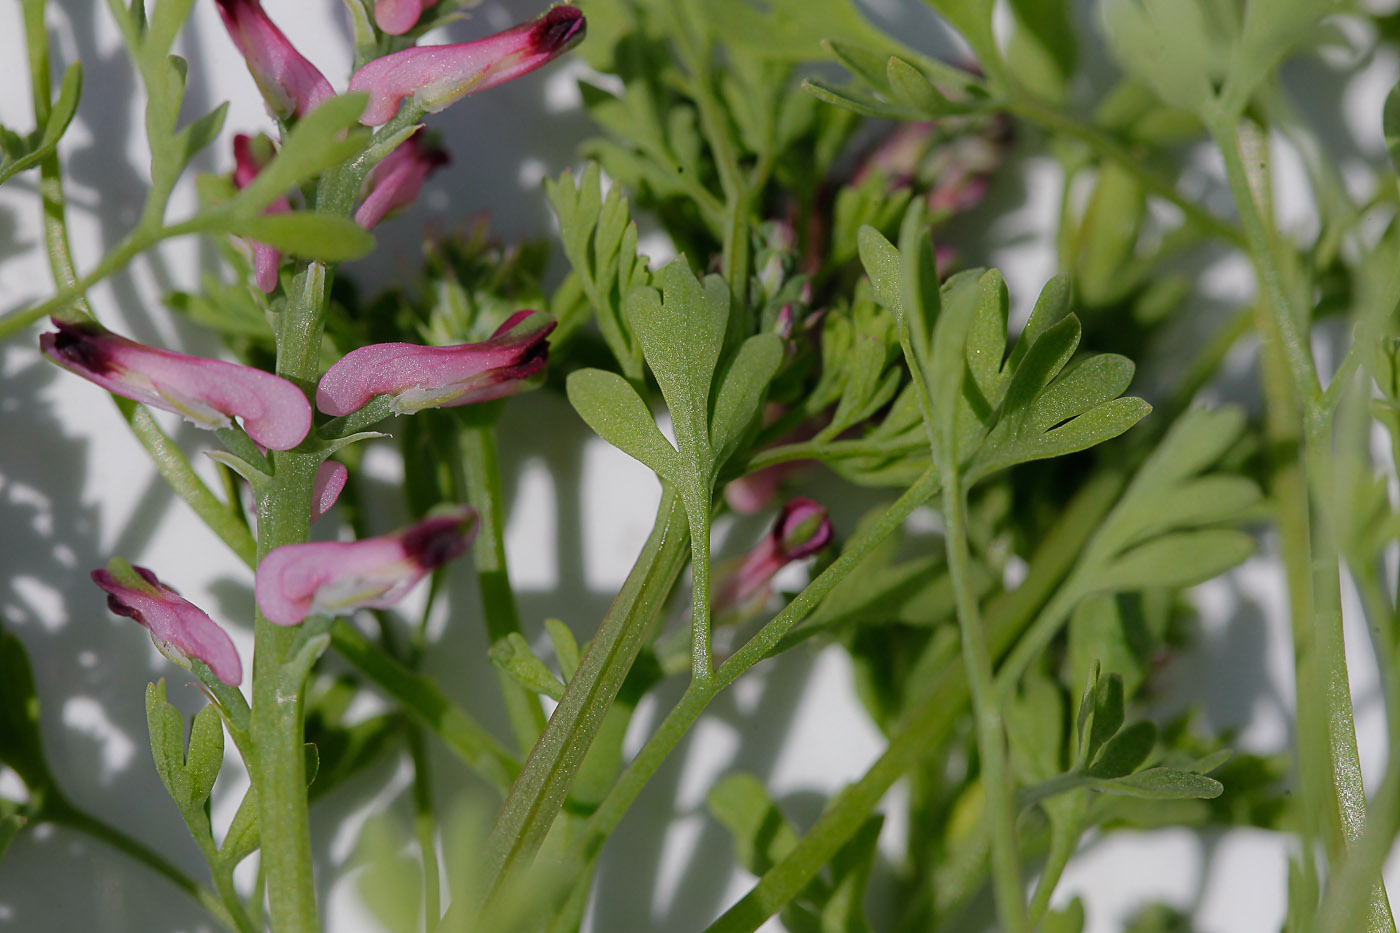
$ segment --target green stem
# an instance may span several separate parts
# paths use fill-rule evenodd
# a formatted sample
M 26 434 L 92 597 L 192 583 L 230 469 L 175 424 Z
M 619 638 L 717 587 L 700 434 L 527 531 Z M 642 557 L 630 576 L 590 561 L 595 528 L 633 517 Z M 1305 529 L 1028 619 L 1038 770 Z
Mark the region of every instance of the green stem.
M 255 616 L 254 641 L 252 737 L 257 750 L 257 761 L 249 762 L 251 778 L 258 792 L 262 863 L 266 866 L 270 924 L 279 933 L 312 933 L 319 930 L 311 851 L 305 769 L 303 707 L 304 672 L 295 671 L 302 627 L 275 626 L 259 610 Z M 324 267 L 314 262 L 303 267 L 278 319 L 276 374 L 310 391 L 319 375 L 319 353 L 329 284 Z M 279 450 L 272 455 L 274 471 L 258 506 L 258 560 L 277 547 L 307 541 L 314 479 L 321 454 Z
M 1100 155 L 1117 163 L 1138 178 L 1148 192 L 1175 205 L 1193 223 L 1217 237 L 1239 247 L 1247 245 L 1245 235 L 1233 225 L 1216 217 L 1193 200 L 1178 192 L 1172 182 L 1161 177 L 1151 166 L 1150 162 L 1101 131 L 1080 121 L 1058 109 L 1026 94 L 1020 94 L 1006 105 L 1010 113 L 1057 133 L 1083 142 Z
M 708 929 L 706 933 L 750 933 L 784 905 L 792 900 L 863 824 L 890 787 L 907 770 L 950 737 L 970 694 L 962 665 L 949 660 L 929 680 L 931 692 L 895 725 L 887 749 L 866 774 L 834 799 L 813 829 L 786 855 L 767 871 L 751 891 Z M 1029 574 L 1018 588 L 989 600 L 986 610 L 989 656 L 998 657 L 1018 637 L 1069 571 L 1081 549 L 1117 499 L 1127 477 L 1124 467 L 1110 463 L 1095 473 L 1077 493 L 1050 532 L 1042 540 L 1030 562 Z
M 215 894 L 195 881 L 161 855 L 122 831 L 66 803 L 49 800 L 36 818 L 36 822 L 49 822 L 81 832 L 108 845 L 165 878 L 213 914 L 227 927 L 235 930 L 239 928 Z
M 420 723 L 433 731 L 448 748 L 504 795 L 520 769 L 519 763 L 501 743 L 467 713 L 444 696 L 434 683 L 394 659 L 383 649 L 372 643 L 348 621 L 339 619 L 331 629 L 332 644 L 347 661 L 396 701 Z
M 504 883 L 529 865 L 563 805 L 573 778 L 640 649 L 645 636 L 673 588 L 689 552 L 685 511 L 675 491 L 666 487 L 653 529 L 638 559 L 568 685 L 564 695 L 523 768 L 487 840 L 488 868 L 482 889 L 488 904 L 500 891 Z M 468 912 L 477 906 L 460 900 L 452 904 L 439 929 L 456 930 L 466 925 Z
M 1262 288 L 1260 324 L 1261 348 L 1276 373 L 1286 368 L 1291 394 L 1276 385 L 1268 400 L 1278 418 L 1288 418 L 1301 432 L 1303 447 L 1302 493 L 1308 509 L 1285 529 L 1296 539 L 1284 548 L 1290 577 L 1297 574 L 1309 577 L 1311 600 L 1294 613 L 1295 645 L 1311 647 L 1299 661 L 1300 753 L 1303 759 L 1305 805 L 1333 825 L 1322 832 L 1330 863 L 1336 866 L 1365 833 L 1366 807 L 1350 694 L 1342 622 L 1338 550 L 1332 517 L 1332 418 L 1304 332 L 1299 327 L 1304 318 L 1294 307 L 1276 253 L 1278 244 L 1257 204 L 1241 152 L 1236 120 L 1223 118 L 1209 128 L 1223 156 L 1228 178 Z M 1383 882 L 1376 880 L 1366 929 L 1373 931 L 1395 930 Z M 1323 780 L 1316 775 L 1303 741 L 1315 736 L 1323 740 L 1329 772 Z M 1309 720 L 1308 736 L 1304 736 L 1303 707 L 1311 705 L 1323 721 Z M 1263 186 L 1269 183 L 1266 167 L 1260 167 Z
M 1005 731 L 1001 715 L 1001 702 L 993 681 L 992 665 L 979 610 L 970 579 L 971 561 L 966 534 L 966 498 L 956 466 L 944 468 L 943 487 L 943 512 L 947 530 L 946 541 L 949 571 L 954 590 L 960 629 L 963 660 L 970 688 L 986 810 L 990 815 L 992 872 L 998 916 L 1004 928 L 1014 933 L 1027 929 L 1025 897 L 1021 876 L 1016 831 L 1016 810 L 1014 788 L 1008 767 Z
M 714 672 L 711 651 L 711 613 L 710 532 L 709 495 L 707 491 L 702 502 L 695 503 L 687 509 L 691 530 L 692 600 L 692 639 L 691 664 L 692 680 L 703 683 L 710 680 Z
M 421 729 L 409 725 L 406 737 L 414 772 L 413 783 L 414 827 L 422 861 L 425 933 L 431 933 L 442 916 L 441 907 L 439 869 L 436 847 L 436 826 L 431 786 L 430 762 Z
M 522 633 L 520 614 L 509 579 L 504 540 L 504 505 L 494 428 L 490 424 L 466 423 L 459 432 L 462 474 L 458 484 L 480 516 L 480 529 L 473 548 L 474 563 L 489 642 L 494 647 L 510 635 Z M 545 717 L 539 699 L 502 670 L 497 669 L 496 674 L 512 731 L 521 754 L 528 755 L 544 729 Z
M 692 681 L 685 693 L 633 760 L 625 768 L 578 835 L 572 851 L 573 867 L 589 865 L 638 795 L 717 694 L 759 662 L 770 656 L 788 633 L 820 605 L 833 588 L 861 564 L 875 548 L 903 524 L 910 514 L 938 490 L 937 476 L 931 470 L 897 500 L 865 533 L 849 542 L 841 555 L 737 652 L 721 665 L 709 681 Z M 589 873 L 580 871 L 581 878 Z

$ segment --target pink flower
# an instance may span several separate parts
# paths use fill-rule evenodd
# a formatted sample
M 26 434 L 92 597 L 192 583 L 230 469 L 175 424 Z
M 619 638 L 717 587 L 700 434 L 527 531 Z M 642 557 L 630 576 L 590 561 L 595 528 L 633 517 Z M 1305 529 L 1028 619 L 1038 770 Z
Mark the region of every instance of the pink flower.
M 255 576 L 255 599 L 267 619 L 279 625 L 296 625 L 312 614 L 347 614 L 359 608 L 386 608 L 395 604 L 428 572 L 465 552 L 477 532 L 477 513 L 468 506 L 456 506 L 437 516 L 430 517 L 396 534 L 350 542 L 316 542 L 287 545 L 274 549 L 261 561 Z
M 188 669 L 192 658 L 204 661 L 222 683 L 237 687 L 242 681 L 241 660 L 229 635 L 203 611 L 178 595 L 175 590 L 161 583 L 150 570 L 130 565 L 118 558 L 111 561 L 107 568 L 92 571 L 91 579 L 108 594 L 108 607 L 114 613 L 134 619 L 149 630 L 153 641 L 164 655 Z
M 450 407 L 504 397 L 526 388 L 525 381 L 543 369 L 548 355 L 547 337 L 556 323 L 544 313 L 524 309 L 509 317 L 489 339 L 480 343 L 438 347 L 401 343 L 375 344 L 352 350 L 323 375 L 316 393 L 316 406 L 324 413 L 338 417 L 357 411 L 377 395 L 392 395 L 391 411 L 400 415 L 434 407 Z
M 431 173 L 450 161 L 446 150 L 425 140 L 425 135 L 421 129 L 398 146 L 371 171 L 367 180 L 368 193 L 354 215 L 355 222 L 368 231 L 389 213 L 409 205 L 416 199 L 423 184 Z
M 313 483 L 311 523 L 313 524 L 326 514 L 334 505 L 343 490 L 348 478 L 348 468 L 340 462 L 327 460 L 318 467 Z
M 271 373 L 234 363 L 185 355 L 143 345 L 110 332 L 95 323 L 76 323 L 51 318 L 58 331 L 40 335 L 40 347 L 54 362 L 113 393 L 182 416 L 205 430 L 231 427 L 233 417 L 240 418 L 249 437 L 266 448 L 285 451 L 300 443 L 311 427 L 312 411 L 303 392 L 294 384 Z
M 799 497 L 788 502 L 781 510 L 770 532 L 760 544 L 733 569 L 717 575 L 713 605 L 716 612 L 741 609 L 754 603 L 770 594 L 772 578 L 787 564 L 816 554 L 829 543 L 832 537 L 832 528 L 826 509 L 812 500 Z
M 220 14 L 231 37 L 242 55 L 272 114 L 281 119 L 304 116 L 324 100 L 334 95 L 332 87 L 323 75 L 295 49 L 286 37 L 267 16 L 258 0 L 216 0 Z
M 459 44 L 413 47 L 368 62 L 351 77 L 348 90 L 369 92 L 370 101 L 359 122 L 373 127 L 392 119 L 404 98 L 412 98 L 413 105 L 429 112 L 438 112 L 466 94 L 489 89 L 526 74 L 548 63 L 582 39 L 586 27 L 582 13 L 572 6 L 556 6 L 538 18 L 489 37 Z
M 401 35 L 412 29 L 417 23 L 424 9 L 435 5 L 438 0 L 376 0 L 374 14 L 376 23 L 383 32 L 393 35 Z
M 245 134 L 239 134 L 234 137 L 233 146 L 235 165 L 233 180 L 236 187 L 240 190 L 250 185 L 273 155 L 270 143 L 264 136 L 255 140 Z M 264 293 L 270 293 L 277 287 L 281 253 L 271 246 L 249 240 L 253 253 L 255 269 L 255 283 Z M 289 213 L 292 207 L 283 196 L 264 209 L 263 214 Z

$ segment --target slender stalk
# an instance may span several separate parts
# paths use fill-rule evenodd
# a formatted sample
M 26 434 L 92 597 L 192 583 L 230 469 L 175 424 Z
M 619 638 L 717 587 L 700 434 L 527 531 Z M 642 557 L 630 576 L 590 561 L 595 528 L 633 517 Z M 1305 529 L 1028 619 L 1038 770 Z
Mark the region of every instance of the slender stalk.
M 431 933 L 441 918 L 440 873 L 436 847 L 436 826 L 431 785 L 430 764 L 421 729 L 409 725 L 406 737 L 414 772 L 413 781 L 414 827 L 419 848 L 423 874 L 424 920 L 425 933 Z
M 1332 518 L 1332 421 L 1313 358 L 1299 323 L 1305 319 L 1295 308 L 1276 255 L 1277 243 L 1257 205 L 1241 153 L 1237 123 L 1233 118 L 1217 120 L 1209 129 L 1224 158 L 1228 178 L 1263 292 L 1260 327 L 1262 353 L 1274 356 L 1273 368 L 1286 370 L 1291 383 L 1291 398 L 1275 388 L 1268 401 L 1280 418 L 1289 411 L 1303 438 L 1303 477 L 1310 513 L 1286 529 L 1296 539 L 1284 549 L 1290 575 L 1308 575 L 1311 601 L 1303 615 L 1294 612 L 1295 646 L 1312 648 L 1299 659 L 1300 754 L 1303 762 L 1305 804 L 1331 825 L 1322 834 L 1330 862 L 1336 865 L 1364 834 L 1366 811 L 1345 654 L 1339 574 L 1339 555 Z M 1395 930 L 1383 882 L 1376 880 L 1366 929 L 1374 931 Z M 1330 779 L 1318 780 L 1302 742 L 1313 736 L 1323 738 Z M 1303 736 L 1303 707 L 1312 704 L 1322 723 L 1308 722 L 1309 736 Z
M 459 487 L 480 516 L 480 529 L 473 548 L 474 564 L 489 641 L 494 646 L 511 635 L 522 633 L 520 614 L 509 579 L 504 542 L 504 506 L 494 426 L 468 421 L 458 433 L 461 458 L 461 475 L 458 479 Z M 545 727 L 545 716 L 538 698 L 499 668 L 496 674 L 511 728 L 521 755 L 528 755 Z
M 1054 132 L 1083 142 L 1100 155 L 1122 166 L 1135 176 L 1151 194 L 1175 205 L 1193 223 L 1224 241 L 1243 248 L 1247 239 L 1240 229 L 1214 215 L 1193 200 L 1177 191 L 1173 183 L 1162 177 L 1152 168 L 1150 162 L 1101 131 L 1078 120 L 1055 107 L 1022 92 L 1007 104 L 1007 110 L 1014 115 Z
M 650 537 L 568 685 L 564 695 L 516 781 L 487 840 L 488 869 L 481 889 L 487 906 L 499 893 L 504 883 L 530 864 L 564 803 L 574 775 L 640 649 L 644 637 L 670 593 L 689 553 L 685 511 L 675 491 L 666 487 Z M 452 903 L 439 928 L 454 931 L 466 925 L 468 912 L 480 906 L 459 901 Z
M 839 558 L 830 565 L 781 612 L 769 622 L 717 670 L 713 679 L 693 682 L 633 760 L 625 768 L 578 835 L 570 855 L 584 885 L 591 876 L 579 867 L 590 864 L 632 803 L 717 694 L 759 662 L 770 656 L 788 633 L 812 612 L 839 582 L 843 580 L 919 506 L 938 490 L 937 476 L 931 470 L 897 500 L 863 535 L 849 542 Z
M 36 822 L 49 822 L 81 832 L 103 842 L 158 874 L 189 895 L 206 908 L 210 900 L 217 901 L 214 895 L 160 854 L 124 832 L 64 802 L 56 803 L 50 799 L 36 816 Z
M 971 562 L 966 533 L 966 498 L 956 466 L 950 465 L 943 470 L 943 502 L 949 571 L 955 594 L 964 665 L 970 688 L 985 803 L 991 822 L 991 856 L 995 898 L 999 918 L 1004 928 L 1013 933 L 1027 929 L 1025 897 L 1021 874 L 1016 832 L 1016 808 L 1012 777 L 1008 769 L 1005 731 L 1001 715 L 1001 701 L 993 681 L 992 664 L 979 610 L 970 580 Z
M 711 624 L 710 521 L 707 492 L 704 502 L 695 504 L 687 510 L 692 531 L 691 541 L 692 589 L 692 641 L 691 660 L 692 680 L 703 683 L 712 679 L 713 663 L 711 653 Z

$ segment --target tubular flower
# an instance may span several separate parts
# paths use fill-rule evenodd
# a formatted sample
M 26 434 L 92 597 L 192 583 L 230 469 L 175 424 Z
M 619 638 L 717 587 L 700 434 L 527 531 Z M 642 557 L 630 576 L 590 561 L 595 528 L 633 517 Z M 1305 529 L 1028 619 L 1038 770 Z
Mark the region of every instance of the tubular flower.
M 191 658 L 203 661 L 223 683 L 237 687 L 242 681 L 241 660 L 229 635 L 203 611 L 178 595 L 176 591 L 160 582 L 151 571 L 116 558 L 106 568 L 92 571 L 91 579 L 108 594 L 108 607 L 113 613 L 131 618 L 147 628 L 159 650 L 177 664 L 189 668 Z
M 405 414 L 428 408 L 457 406 L 504 397 L 527 388 L 525 381 L 543 369 L 548 357 L 547 337 L 556 323 L 542 311 L 522 310 L 509 317 L 488 340 L 479 343 L 437 347 L 403 343 L 375 344 L 352 350 L 323 375 L 316 393 L 317 408 L 334 418 L 355 412 L 377 395 L 392 395 L 391 412 Z
M 318 467 L 313 481 L 311 523 L 313 524 L 326 514 L 334 505 L 343 490 L 348 478 L 348 468 L 342 463 L 328 459 Z
M 816 554 L 831 541 L 832 527 L 825 508 L 812 500 L 800 497 L 789 501 L 781 510 L 770 532 L 760 544 L 733 568 L 723 573 L 715 588 L 714 608 L 717 612 L 743 608 L 768 595 L 773 577 L 787 564 Z
M 272 155 L 270 142 L 261 137 L 256 141 L 245 134 L 239 134 L 234 137 L 233 146 L 235 165 L 233 180 L 236 187 L 241 190 L 251 184 Z M 255 283 L 265 293 L 271 293 L 277 286 L 281 255 L 275 248 L 255 241 L 249 241 L 253 254 L 255 269 Z M 284 196 L 264 209 L 264 214 L 286 213 L 292 209 Z
M 221 17 L 234 43 L 241 53 L 271 112 L 277 118 L 302 117 L 324 100 L 334 95 L 331 85 L 319 71 L 295 49 L 287 38 L 268 17 L 258 0 L 216 0 Z
M 355 222 L 367 230 L 373 228 L 379 221 L 392 212 L 409 205 L 417 198 L 422 186 L 431 173 L 450 161 L 446 150 L 426 140 L 424 133 L 421 129 L 398 146 L 371 171 L 367 180 L 367 194 L 354 215 Z
M 404 98 L 411 98 L 414 105 L 430 112 L 438 112 L 465 95 L 492 88 L 526 74 L 551 61 L 582 39 L 586 27 L 582 13 L 572 6 L 557 6 L 534 20 L 486 38 L 457 44 L 413 47 L 368 62 L 351 77 L 348 90 L 368 92 L 371 98 L 359 121 L 372 127 L 392 119 Z
M 412 29 L 417 23 L 424 9 L 435 5 L 438 0 L 376 0 L 374 11 L 375 22 L 381 31 L 393 35 L 401 35 Z
M 398 602 L 422 577 L 445 562 L 464 553 L 477 532 L 478 514 L 468 506 L 457 506 L 392 535 L 347 542 L 316 542 L 287 545 L 274 549 L 261 561 L 255 576 L 255 599 L 266 618 L 279 625 L 296 625 L 312 614 L 347 614 L 359 608 L 386 608 Z
M 115 394 L 180 415 L 203 429 L 229 428 L 234 417 L 240 418 L 249 437 L 266 448 L 285 451 L 299 444 L 310 429 L 312 412 L 303 392 L 292 383 L 273 374 L 239 364 L 185 355 L 143 345 L 108 331 L 94 323 L 78 323 L 50 319 L 59 330 L 41 335 L 40 347 L 54 362 Z

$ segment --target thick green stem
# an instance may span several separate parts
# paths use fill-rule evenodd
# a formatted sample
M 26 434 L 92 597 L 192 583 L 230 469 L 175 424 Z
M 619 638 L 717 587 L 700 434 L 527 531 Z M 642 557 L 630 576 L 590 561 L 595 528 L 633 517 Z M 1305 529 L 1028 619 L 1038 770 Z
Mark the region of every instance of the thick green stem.
M 407 741 L 414 771 L 413 784 L 414 821 L 415 835 L 419 846 L 423 875 L 424 919 L 425 933 L 431 933 L 442 916 L 441 907 L 439 868 L 436 847 L 436 825 L 431 787 L 430 763 L 422 732 L 418 727 L 410 725 L 407 729 Z
M 1012 933 L 1026 930 L 1027 918 L 1016 833 L 1016 810 L 1014 788 L 1007 764 L 1007 750 L 1000 698 L 994 686 L 992 664 L 978 607 L 970 579 L 971 561 L 966 534 L 966 498 L 955 466 L 943 470 L 943 512 L 947 530 L 947 552 L 950 577 L 954 588 L 961 639 L 963 661 L 970 689 L 986 810 L 991 820 L 991 862 L 998 916 L 1004 928 Z
M 295 671 L 294 659 L 302 627 L 275 626 L 259 611 L 255 617 L 254 640 L 252 737 L 257 750 L 256 762 L 250 762 L 250 775 L 258 793 L 262 862 L 267 874 L 270 921 L 276 933 L 313 933 L 319 929 L 312 863 L 305 770 L 303 704 L 304 672 Z M 303 542 L 307 539 L 315 473 L 322 459 L 319 453 L 280 451 L 273 453 L 274 474 L 258 504 L 258 558 L 283 545 Z M 310 391 L 319 376 L 319 354 L 328 290 L 325 268 L 314 263 L 304 267 L 279 318 L 277 374 Z
M 520 614 L 509 579 L 504 542 L 504 506 L 494 429 L 490 424 L 467 423 L 459 433 L 464 489 L 468 500 L 480 516 L 480 529 L 473 548 L 474 563 L 489 642 L 494 647 L 510 635 L 522 633 Z M 512 731 L 521 755 L 528 755 L 544 729 L 545 717 L 539 699 L 501 669 L 496 674 Z

